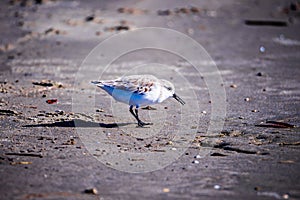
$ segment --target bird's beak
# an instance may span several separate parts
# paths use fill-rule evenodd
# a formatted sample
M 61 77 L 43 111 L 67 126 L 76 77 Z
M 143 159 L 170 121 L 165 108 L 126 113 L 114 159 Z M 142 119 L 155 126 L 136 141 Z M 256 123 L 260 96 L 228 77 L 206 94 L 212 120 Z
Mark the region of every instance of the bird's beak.
M 183 105 L 186 103 L 178 96 L 174 93 L 173 95 L 173 99 L 174 98 L 180 103 Z

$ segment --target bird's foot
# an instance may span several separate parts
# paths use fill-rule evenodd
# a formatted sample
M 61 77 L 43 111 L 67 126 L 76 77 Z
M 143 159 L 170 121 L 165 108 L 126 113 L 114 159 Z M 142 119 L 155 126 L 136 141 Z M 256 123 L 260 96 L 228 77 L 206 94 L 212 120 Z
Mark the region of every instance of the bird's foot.
M 138 126 L 140 127 L 144 127 L 146 125 L 153 125 L 153 123 L 147 123 L 142 121 L 138 121 Z

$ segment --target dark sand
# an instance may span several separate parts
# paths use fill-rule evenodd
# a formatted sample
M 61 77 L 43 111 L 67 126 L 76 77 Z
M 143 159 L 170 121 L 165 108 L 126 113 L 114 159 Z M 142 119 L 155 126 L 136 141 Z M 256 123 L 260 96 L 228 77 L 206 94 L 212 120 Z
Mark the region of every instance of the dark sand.
M 0 8 L 0 70 L 0 125 L 0 199 L 176 199 L 300 199 L 300 134 L 299 130 L 300 96 L 300 33 L 300 4 L 295 1 L 230 1 L 113 1 L 105 2 L 85 1 L 54 1 L 13 0 L 2 2 Z M 181 151 L 171 140 L 173 131 L 178 130 L 178 117 L 185 117 L 178 108 L 178 104 L 172 100 L 153 106 L 156 110 L 140 110 L 142 118 L 153 121 L 161 116 L 161 111 L 173 119 L 166 123 L 167 130 L 162 131 L 163 135 L 147 138 L 134 137 L 137 132 L 153 133 L 163 122 L 158 121 L 148 128 L 136 128 L 135 122 L 127 110 L 127 106 L 120 105 L 120 109 L 111 109 L 111 98 L 101 90 L 96 90 L 96 106 L 87 108 L 85 104 L 76 105 L 78 95 L 90 102 L 95 92 L 94 87 L 88 84 L 90 80 L 78 83 L 80 65 L 95 46 L 112 35 L 121 31 L 133 30 L 142 27 L 163 27 L 173 29 L 188 35 L 202 45 L 216 63 L 222 75 L 223 84 L 219 86 L 226 90 L 226 115 L 224 128 L 210 136 L 206 133 L 211 113 L 210 94 L 203 79 L 195 75 L 191 67 L 178 56 L 149 49 L 131 53 L 114 61 L 113 67 L 103 75 L 108 78 L 116 78 L 137 65 L 153 62 L 173 66 L 174 73 L 155 71 L 157 76 L 172 78 L 177 70 L 190 82 L 197 101 L 193 102 L 192 97 L 185 93 L 183 80 L 173 79 L 182 98 L 193 103 L 188 105 L 196 115 L 187 114 L 184 130 L 196 135 L 181 156 L 162 169 L 146 173 L 129 173 L 114 169 L 122 165 L 122 161 L 114 159 L 103 163 L 97 160 L 106 155 L 110 155 L 111 151 L 91 152 L 80 135 L 93 129 L 100 136 L 105 137 L 120 153 L 129 152 L 145 153 L 154 152 L 159 156 L 163 148 L 168 148 L 175 152 Z M 195 158 L 198 154 L 202 155 L 205 147 L 210 149 L 206 156 Z M 45 102 L 52 99 L 59 101 L 51 104 Z M 144 159 L 130 161 L 143 164 Z M 118 50 L 119 46 L 109 47 Z M 120 127 L 115 127 L 115 121 Z

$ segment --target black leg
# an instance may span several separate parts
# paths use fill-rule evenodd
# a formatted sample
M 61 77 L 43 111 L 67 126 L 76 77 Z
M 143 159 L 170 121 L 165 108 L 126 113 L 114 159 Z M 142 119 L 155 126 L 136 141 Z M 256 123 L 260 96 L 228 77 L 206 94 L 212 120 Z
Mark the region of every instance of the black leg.
M 131 105 L 129 110 L 132 115 L 137 119 L 137 118 L 134 112 L 133 111 L 133 105 L 132 107 Z
M 150 125 L 153 123 L 146 123 L 140 120 L 138 116 L 138 109 L 136 108 L 134 113 L 133 108 L 133 106 L 130 106 L 130 110 L 129 108 L 130 113 L 134 116 L 138 123 L 138 126 L 142 127 L 146 125 Z
M 140 120 L 138 116 L 138 108 L 135 109 L 135 114 L 138 121 L 138 126 L 142 127 L 146 125 L 152 125 L 152 123 L 147 123 Z

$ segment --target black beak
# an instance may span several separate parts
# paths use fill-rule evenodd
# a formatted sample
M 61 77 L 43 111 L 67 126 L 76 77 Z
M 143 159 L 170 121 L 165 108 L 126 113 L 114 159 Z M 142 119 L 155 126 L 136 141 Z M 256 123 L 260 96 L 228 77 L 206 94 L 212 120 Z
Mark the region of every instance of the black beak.
M 183 105 L 186 103 L 178 96 L 174 93 L 173 95 L 173 99 L 174 98 L 180 103 Z

